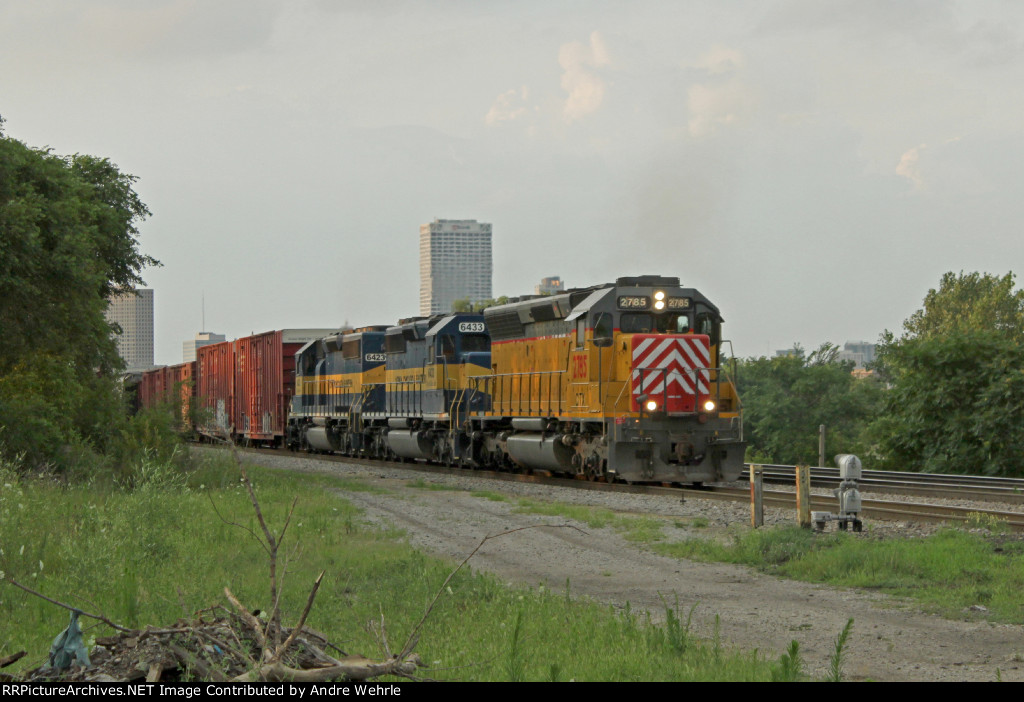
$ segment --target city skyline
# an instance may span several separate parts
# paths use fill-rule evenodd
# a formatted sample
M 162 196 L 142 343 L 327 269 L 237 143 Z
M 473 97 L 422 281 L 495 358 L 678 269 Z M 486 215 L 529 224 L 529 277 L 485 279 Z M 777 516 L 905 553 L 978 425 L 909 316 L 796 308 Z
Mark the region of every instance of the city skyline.
M 523 295 L 552 271 L 579 287 L 642 274 L 671 275 L 700 290 L 721 309 L 736 356 L 758 356 L 798 342 L 805 348 L 897 332 L 947 271 L 1001 274 L 1024 267 L 1024 241 L 1017 230 L 1024 213 L 1024 123 L 1024 5 L 996 0 L 899 3 L 856 0 L 697 0 L 687 3 L 524 3 L 396 3 L 146 0 L 43 1 L 0 5 L 0 87 L 4 134 L 34 147 L 104 157 L 138 179 L 133 186 L 153 214 L 139 225 L 140 248 L 164 264 L 142 272 L 146 287 L 157 291 L 155 360 L 173 363 L 200 325 L 234 338 L 269 329 L 390 323 L 418 312 L 417 228 L 435 215 L 466 216 L 493 223 L 493 293 Z

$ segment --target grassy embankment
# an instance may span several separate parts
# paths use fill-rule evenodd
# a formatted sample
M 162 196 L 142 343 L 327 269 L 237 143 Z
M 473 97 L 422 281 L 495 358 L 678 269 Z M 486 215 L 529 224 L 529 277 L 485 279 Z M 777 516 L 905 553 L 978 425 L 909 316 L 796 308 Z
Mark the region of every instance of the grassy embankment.
M 187 476 L 156 462 L 142 465 L 130 490 L 101 484 L 61 486 L 40 479 L 18 479 L 9 468 L 0 467 L 0 571 L 49 596 L 100 613 L 125 626 L 167 625 L 202 608 L 226 603 L 222 590 L 226 585 L 247 607 L 268 609 L 268 569 L 265 551 L 237 523 L 258 533 L 255 515 L 232 463 L 223 457 L 205 460 Z M 689 635 L 686 611 L 670 610 L 666 624 L 653 625 L 643 613 L 613 613 L 609 608 L 571 600 L 562 593 L 541 589 L 513 589 L 468 568 L 455 575 L 424 626 L 417 649 L 430 668 L 422 674 L 439 680 L 759 680 L 799 676 L 795 660 L 765 661 L 759 654 L 729 651 L 715 641 L 699 641 Z M 343 493 L 370 487 L 354 481 L 250 469 L 268 523 L 278 531 L 294 496 L 299 502 L 282 553 L 290 554 L 282 601 L 285 623 L 296 621 L 318 571 L 327 571 L 308 623 L 347 651 L 379 658 L 382 650 L 368 622 L 385 618 L 390 645 L 399 649 L 453 566 L 421 555 L 390 534 L 365 527 Z M 67 623 L 67 612 L 0 581 L 0 657 L 25 648 L 30 653 L 12 669 L 35 667 L 44 661 L 52 639 Z M 87 620 L 86 640 L 111 633 Z
M 692 538 L 670 543 L 662 540 L 665 520 L 617 516 L 607 510 L 522 500 L 517 509 L 544 514 L 557 514 L 582 521 L 593 527 L 611 526 L 621 531 L 626 539 L 643 542 L 662 555 L 712 562 L 726 562 L 748 565 L 779 576 L 837 586 L 866 588 L 917 600 L 925 609 L 952 618 L 963 617 L 966 609 L 979 604 L 988 611 L 971 611 L 971 617 L 985 616 L 989 621 L 1024 624 L 1024 602 L 1019 595 L 1024 589 L 1024 538 L 1003 534 L 1003 525 L 980 516 L 971 525 L 974 530 L 948 528 L 929 537 L 879 540 L 842 532 L 816 533 L 793 526 L 754 530 L 738 526 L 724 539 Z M 695 529 L 708 526 L 705 520 L 677 524 Z

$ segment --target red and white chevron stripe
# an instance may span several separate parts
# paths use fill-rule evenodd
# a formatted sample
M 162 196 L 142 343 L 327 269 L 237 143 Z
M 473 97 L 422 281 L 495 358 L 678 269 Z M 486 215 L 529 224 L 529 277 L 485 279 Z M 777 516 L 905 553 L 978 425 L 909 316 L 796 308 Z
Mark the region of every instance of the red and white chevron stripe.
M 670 412 L 694 412 L 698 398 L 701 403 L 709 394 L 710 340 L 708 335 L 635 334 L 632 338 L 632 370 L 631 379 L 632 411 L 639 411 L 640 405 L 639 397 L 644 394 L 658 403 L 658 410 Z

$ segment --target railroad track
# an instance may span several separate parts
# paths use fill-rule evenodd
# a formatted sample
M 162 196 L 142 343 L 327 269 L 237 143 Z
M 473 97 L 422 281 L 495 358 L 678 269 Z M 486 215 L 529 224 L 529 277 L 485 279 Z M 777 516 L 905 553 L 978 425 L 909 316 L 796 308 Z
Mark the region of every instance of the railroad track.
M 960 499 L 984 502 L 1000 502 L 1006 504 L 1024 504 L 1024 480 L 1012 478 L 981 476 L 972 476 L 865 470 L 858 485 L 861 492 L 871 492 L 951 499 Z M 795 481 L 795 466 L 763 464 L 764 482 L 769 483 L 793 485 Z M 811 467 L 811 487 L 836 488 L 839 484 L 838 468 Z M 745 469 L 740 478 L 748 481 L 749 472 Z
M 308 458 L 368 466 L 386 466 L 428 473 L 462 476 L 468 475 L 510 482 L 526 482 L 608 492 L 623 492 L 637 494 L 677 495 L 682 499 L 699 499 L 738 502 L 750 502 L 750 488 L 718 485 L 698 489 L 653 485 L 636 485 L 596 482 L 553 476 L 545 472 L 525 474 L 450 467 L 417 462 L 402 463 L 315 453 Z M 1024 514 L 997 509 L 968 508 L 920 502 L 909 502 L 862 498 L 861 518 L 894 521 L 906 521 L 963 523 L 981 518 L 997 520 L 1014 532 L 1024 531 Z M 764 506 L 796 510 L 796 497 L 793 491 L 763 490 Z M 819 487 L 833 487 L 839 484 L 838 470 L 813 468 L 812 485 Z M 837 500 L 829 496 L 811 495 L 811 509 L 815 511 L 830 511 L 837 508 Z M 789 468 L 789 484 L 795 482 L 793 466 L 765 466 L 766 473 L 774 473 L 776 482 L 783 482 Z M 298 457 L 307 455 L 280 449 L 238 449 L 247 453 L 257 454 L 270 452 Z M 974 500 L 962 492 L 951 494 L 947 487 L 942 496 Z M 994 501 L 996 493 L 980 492 L 989 496 L 986 501 Z M 904 494 L 927 495 L 932 493 L 909 492 Z M 969 476 L 938 476 L 944 479 Z M 814 473 L 820 472 L 816 485 Z
M 861 517 L 865 519 L 881 519 L 891 521 L 911 521 L 965 523 L 971 521 L 979 521 L 979 515 L 983 515 L 980 519 L 994 519 L 1004 523 L 1011 531 L 1024 531 L 1024 513 L 1014 512 L 992 508 L 972 508 L 921 502 L 908 502 L 877 499 L 867 499 L 862 497 L 862 506 Z M 796 509 L 795 492 L 765 490 L 764 495 L 764 506 Z M 837 500 L 829 496 L 811 495 L 811 511 L 831 511 L 837 508 Z M 749 500 L 749 488 L 716 488 L 715 492 L 729 493 L 737 500 Z

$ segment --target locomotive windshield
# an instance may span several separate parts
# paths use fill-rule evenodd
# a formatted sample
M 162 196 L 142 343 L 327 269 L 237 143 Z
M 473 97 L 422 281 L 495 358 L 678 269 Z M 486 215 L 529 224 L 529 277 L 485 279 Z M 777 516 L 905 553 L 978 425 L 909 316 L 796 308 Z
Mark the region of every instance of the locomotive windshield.
M 461 350 L 463 353 L 472 352 L 486 352 L 490 350 L 490 343 L 488 335 L 474 334 L 465 334 L 461 336 Z M 450 362 L 455 360 L 456 356 L 456 343 L 455 338 L 451 335 L 446 334 L 438 336 L 438 354 Z
M 490 350 L 490 337 L 486 335 L 478 335 L 468 334 L 462 336 L 462 352 L 486 352 Z
M 682 334 L 690 332 L 690 320 L 688 314 L 670 314 L 656 315 L 648 313 L 622 313 L 620 319 L 620 330 L 624 333 L 673 333 Z

